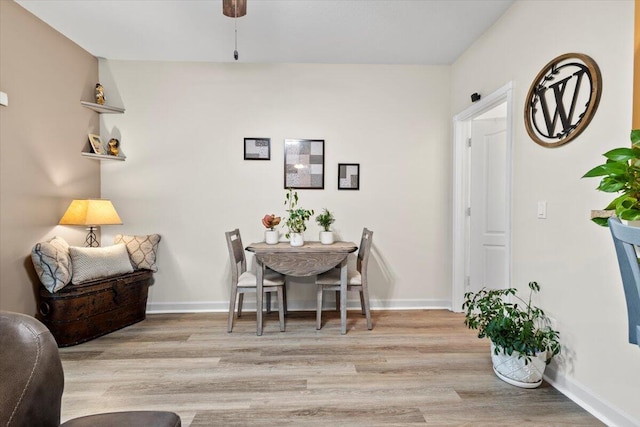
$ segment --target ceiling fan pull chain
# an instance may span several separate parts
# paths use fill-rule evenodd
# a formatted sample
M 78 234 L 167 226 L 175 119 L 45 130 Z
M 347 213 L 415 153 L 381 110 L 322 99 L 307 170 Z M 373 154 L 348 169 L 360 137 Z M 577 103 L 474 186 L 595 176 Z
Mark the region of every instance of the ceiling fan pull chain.
M 234 3 L 235 10 L 234 17 L 234 22 L 235 38 L 235 42 L 234 59 L 237 61 L 239 57 L 237 49 L 237 8 L 238 4 L 237 0 Z

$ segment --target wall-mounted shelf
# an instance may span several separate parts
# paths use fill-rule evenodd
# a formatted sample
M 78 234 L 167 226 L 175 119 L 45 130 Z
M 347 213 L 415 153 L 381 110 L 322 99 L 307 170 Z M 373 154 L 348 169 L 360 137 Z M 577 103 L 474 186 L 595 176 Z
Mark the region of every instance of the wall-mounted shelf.
M 116 107 L 105 105 L 84 101 L 80 101 L 81 105 L 94 111 L 98 113 L 117 114 L 122 114 L 126 111 L 124 108 Z M 91 146 L 88 142 L 85 147 L 81 153 L 81 155 L 92 159 L 99 160 L 123 161 L 127 158 L 125 157 L 120 150 L 120 155 L 116 156 L 105 154 L 95 154 Z
M 97 154 L 90 152 L 84 152 L 84 151 L 80 154 L 86 157 L 98 160 L 108 160 L 123 161 L 127 158 L 125 156 L 121 156 L 105 155 Z
M 83 101 L 81 101 L 82 106 L 83 106 L 99 113 L 110 113 L 121 114 L 125 112 L 125 108 L 116 107 L 94 103 Z

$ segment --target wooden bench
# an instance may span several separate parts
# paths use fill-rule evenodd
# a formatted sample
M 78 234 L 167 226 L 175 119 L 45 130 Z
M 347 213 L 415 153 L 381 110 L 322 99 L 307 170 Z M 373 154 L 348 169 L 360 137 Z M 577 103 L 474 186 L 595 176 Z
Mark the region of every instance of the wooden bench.
M 38 311 L 36 318 L 46 325 L 56 339 L 59 347 L 65 347 L 75 345 L 107 334 L 145 319 L 148 287 L 153 282 L 153 272 L 149 270 L 138 270 L 131 273 L 104 279 L 100 279 L 77 285 L 69 285 L 53 294 L 41 286 L 38 298 Z

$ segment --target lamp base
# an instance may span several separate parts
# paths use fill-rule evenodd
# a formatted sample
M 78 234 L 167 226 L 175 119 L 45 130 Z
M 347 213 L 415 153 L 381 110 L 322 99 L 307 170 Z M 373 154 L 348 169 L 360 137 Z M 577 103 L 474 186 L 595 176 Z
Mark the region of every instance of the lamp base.
M 100 244 L 94 231 L 98 228 L 94 226 L 91 226 L 86 229 L 90 231 L 89 232 L 85 240 L 85 246 L 88 247 L 98 247 L 101 245 Z

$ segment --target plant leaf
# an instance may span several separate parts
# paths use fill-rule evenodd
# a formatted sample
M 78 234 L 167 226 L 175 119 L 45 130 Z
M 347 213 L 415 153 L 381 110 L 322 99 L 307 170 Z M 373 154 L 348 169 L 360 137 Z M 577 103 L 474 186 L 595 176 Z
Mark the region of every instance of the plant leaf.
M 639 151 L 631 148 L 626 148 L 622 147 L 624 148 L 620 148 L 612 149 L 603 155 L 610 160 L 617 162 L 625 162 L 629 160 L 634 159 L 640 158 L 639 155 Z
M 596 166 L 583 175 L 583 178 L 588 177 L 593 177 L 609 175 L 624 175 L 628 170 L 628 165 L 625 163 L 611 163 L 609 162 L 604 164 Z
M 626 180 L 624 181 L 618 180 L 614 178 L 606 177 L 602 179 L 602 180 L 597 188 L 598 190 L 611 193 L 613 192 L 617 192 L 625 188 Z
M 631 142 L 633 146 L 640 147 L 640 129 L 634 129 L 636 130 L 632 130 L 630 136 Z

